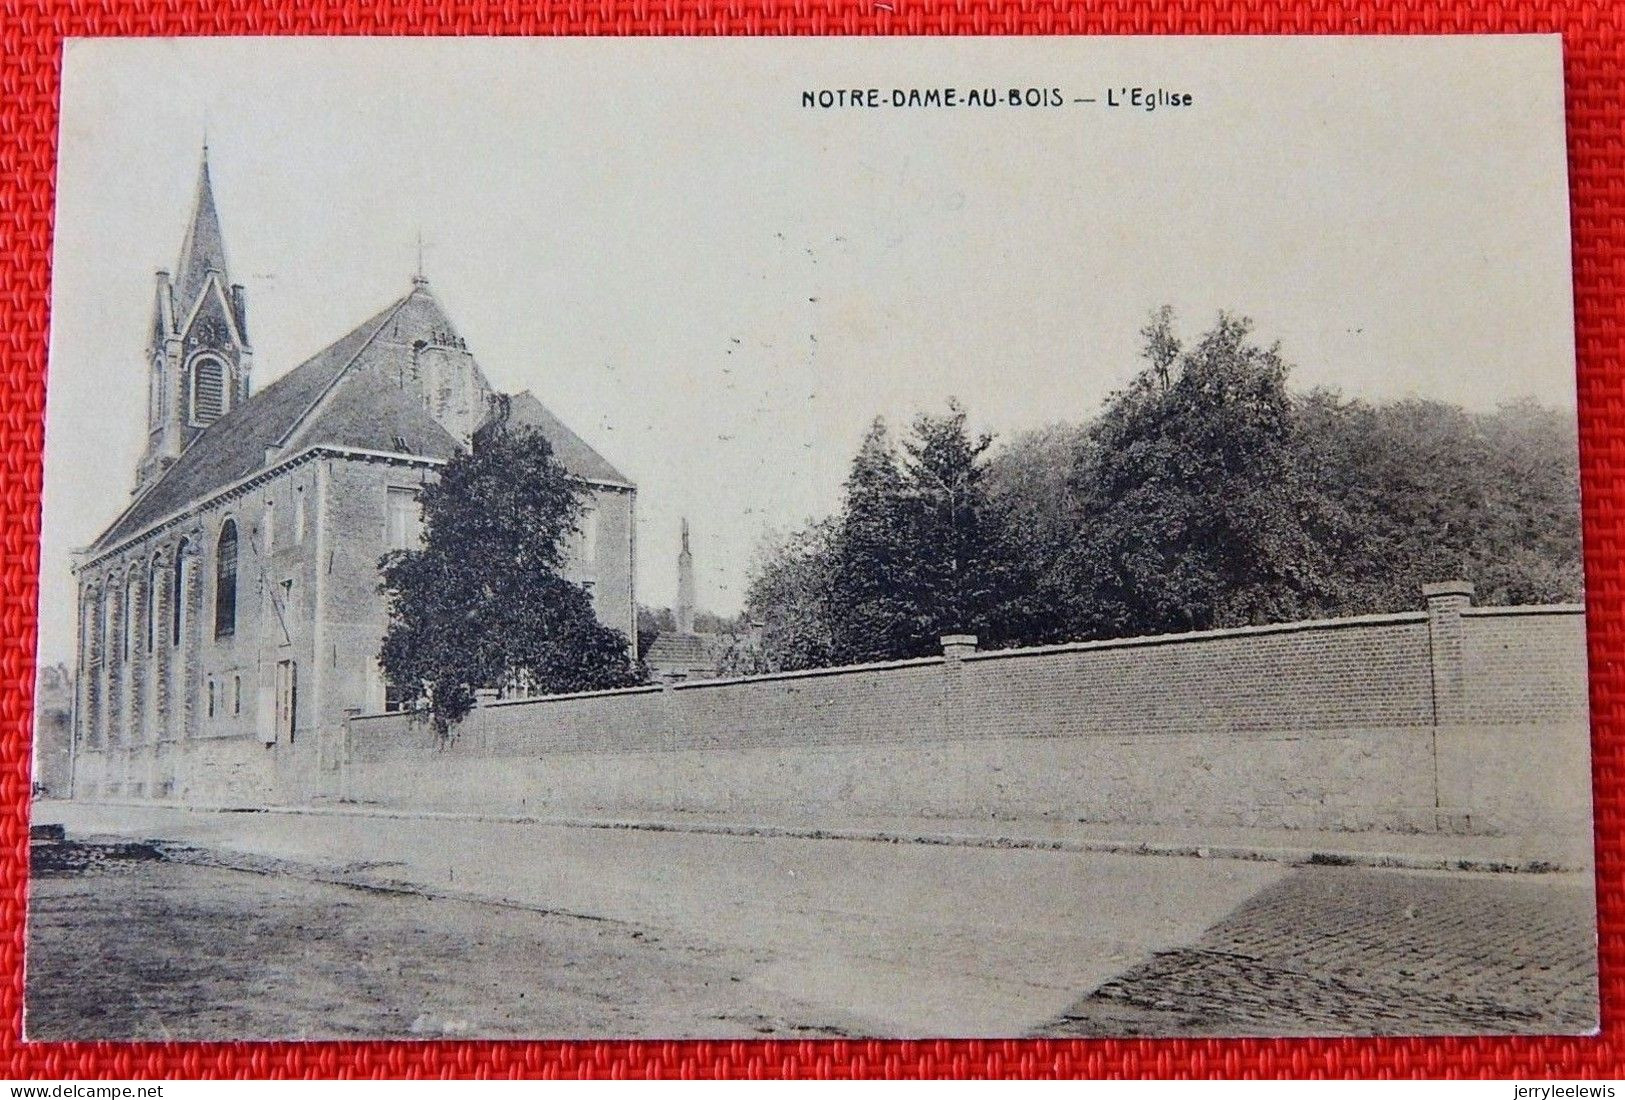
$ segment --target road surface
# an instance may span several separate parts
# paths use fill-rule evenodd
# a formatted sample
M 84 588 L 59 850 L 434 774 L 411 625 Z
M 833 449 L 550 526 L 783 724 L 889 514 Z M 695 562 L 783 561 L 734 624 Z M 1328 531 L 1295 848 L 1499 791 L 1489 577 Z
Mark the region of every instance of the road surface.
M 1587 879 L 1573 875 L 1447 875 L 1225 860 L 603 829 L 456 820 L 61 806 L 53 811 L 71 836 L 162 840 L 153 850 L 91 848 L 35 875 L 31 900 L 27 1029 L 32 1038 L 516 1037 L 1013 1036 L 1040 1033 L 1397 1030 L 1368 1006 L 1396 1004 L 1401 1025 L 1411 989 L 1420 1029 L 1582 1030 L 1596 982 Z M 1440 1004 L 1426 994 L 1461 971 L 1411 965 L 1416 955 L 1457 949 L 1441 914 L 1470 915 L 1501 948 L 1472 946 L 1475 995 Z M 1366 933 L 1323 919 L 1364 897 Z M 1317 953 L 1277 941 L 1304 923 L 1322 930 Z M 1293 989 L 1292 993 L 1228 1004 L 1226 989 Z M 1254 960 L 1244 982 L 1211 963 L 1229 954 Z M 1322 1012 L 1328 975 L 1355 1012 Z M 1560 1003 L 1545 1013 L 1530 1007 L 1556 989 Z

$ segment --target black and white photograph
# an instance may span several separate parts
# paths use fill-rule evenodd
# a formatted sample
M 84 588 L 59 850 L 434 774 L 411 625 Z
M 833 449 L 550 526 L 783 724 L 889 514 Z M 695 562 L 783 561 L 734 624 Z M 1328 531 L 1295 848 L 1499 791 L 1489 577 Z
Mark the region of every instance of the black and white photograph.
M 48 376 L 24 1027 L 29 1040 L 1591 1035 L 1598 1029 L 1597 931 L 1562 42 L 1558 36 L 1385 38 L 589 39 L 73 39 L 64 46 Z

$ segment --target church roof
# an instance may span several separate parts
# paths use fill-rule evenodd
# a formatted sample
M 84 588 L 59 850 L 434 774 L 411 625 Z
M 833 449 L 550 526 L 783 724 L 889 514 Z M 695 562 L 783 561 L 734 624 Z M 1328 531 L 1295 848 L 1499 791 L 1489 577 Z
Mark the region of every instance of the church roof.
M 688 670 L 701 669 L 714 671 L 721 653 L 724 640 L 714 635 L 663 631 L 652 638 L 644 650 L 643 657 L 646 663 L 657 670 Z
M 184 308 L 195 302 L 210 269 L 219 272 L 222 284 L 228 281 L 222 234 L 213 194 L 206 148 L 200 166 L 193 215 L 185 235 L 175 277 L 174 300 Z
M 507 423 L 539 429 L 552 446 L 555 459 L 569 472 L 586 480 L 628 487 L 633 484 L 611 464 L 560 420 L 527 390 L 511 397 Z
M 177 459 L 92 545 L 91 552 L 109 549 L 158 522 L 255 473 L 283 455 L 290 456 L 313 446 L 326 445 L 447 460 L 460 448 L 457 440 L 400 386 L 389 383 L 410 360 L 414 344 L 422 342 L 460 343 L 451 322 L 420 278 L 408 294 L 234 408 L 199 434 Z M 515 411 L 547 436 L 561 465 L 581 478 L 631 484 L 526 392 L 512 400 Z

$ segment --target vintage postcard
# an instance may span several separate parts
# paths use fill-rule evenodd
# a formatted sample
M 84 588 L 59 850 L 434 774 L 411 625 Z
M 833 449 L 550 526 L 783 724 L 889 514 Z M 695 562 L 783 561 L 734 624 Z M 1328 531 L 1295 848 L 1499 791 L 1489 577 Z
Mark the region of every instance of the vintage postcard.
M 31 1039 L 1587 1034 L 1599 1017 L 1562 53 L 1557 36 L 1377 39 L 541 40 L 73 40 L 64 55 L 46 452 L 25 1029 Z

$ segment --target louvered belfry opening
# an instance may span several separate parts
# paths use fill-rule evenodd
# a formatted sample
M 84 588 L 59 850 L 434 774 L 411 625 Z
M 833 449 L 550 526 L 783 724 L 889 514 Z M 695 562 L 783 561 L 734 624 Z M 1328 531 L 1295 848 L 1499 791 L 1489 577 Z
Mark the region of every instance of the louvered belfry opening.
M 217 358 L 203 356 L 194 363 L 192 385 L 192 423 L 196 425 L 206 425 L 218 419 L 226 410 L 225 375 L 224 365 Z

